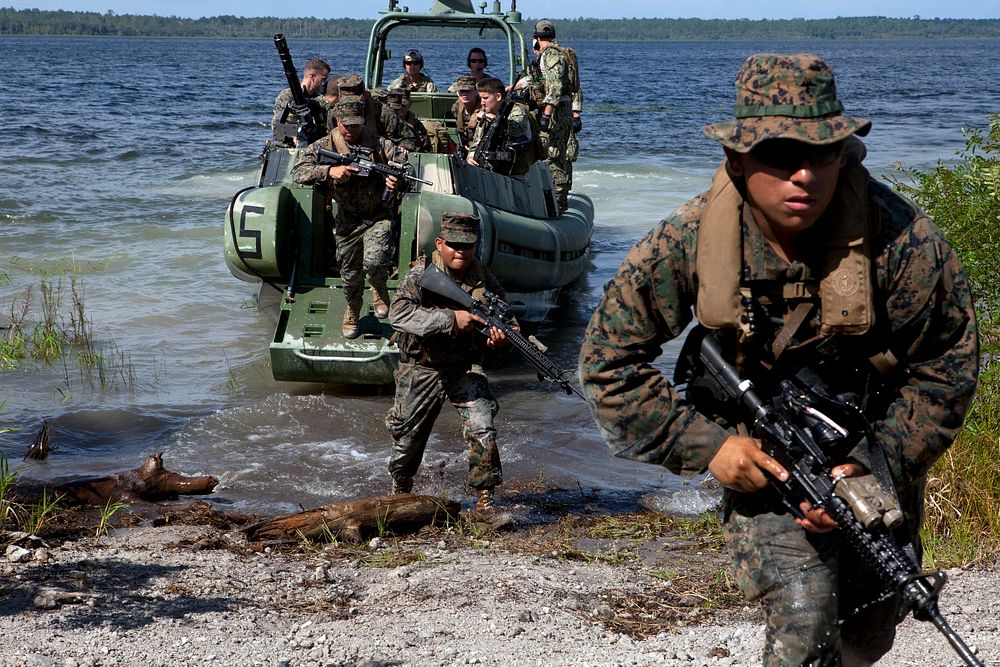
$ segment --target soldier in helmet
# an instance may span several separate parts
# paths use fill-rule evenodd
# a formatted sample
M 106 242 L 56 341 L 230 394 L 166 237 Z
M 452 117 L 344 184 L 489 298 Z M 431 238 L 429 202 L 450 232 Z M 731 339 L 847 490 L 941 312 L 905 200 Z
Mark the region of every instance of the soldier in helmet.
M 371 286 L 373 311 L 378 318 L 387 318 L 389 301 L 387 281 L 391 267 L 390 255 L 391 213 L 382 193 L 401 186 L 393 176 L 383 177 L 375 171 L 364 177 L 357 175 L 357 168 L 349 165 L 325 165 L 320 163 L 318 148 L 346 155 L 359 148 L 370 150 L 374 161 L 384 163 L 405 163 L 408 152 L 369 132 L 364 125 L 363 106 L 359 100 L 342 100 L 332 109 L 338 127 L 303 151 L 290 173 L 296 183 L 321 186 L 326 195 L 337 203 L 338 212 L 333 222 L 336 257 L 347 303 L 343 316 L 342 331 L 345 338 L 352 339 L 359 336 L 365 274 Z
M 391 83 L 387 88 L 406 88 L 411 92 L 436 92 L 437 88 L 433 81 L 423 72 L 424 61 L 422 55 L 419 51 L 411 49 L 404 56 L 403 63 L 404 73 Z
M 832 476 L 855 477 L 870 472 L 884 479 L 883 492 L 896 493 L 907 524 L 896 532 L 909 538 L 918 564 L 924 487 L 930 466 L 955 440 L 975 392 L 980 357 L 971 291 L 955 253 L 927 215 L 870 175 L 862 164 L 870 121 L 844 114 L 829 64 L 813 54 L 754 54 L 737 74 L 735 119 L 704 127 L 707 137 L 721 142 L 725 156 L 709 190 L 685 204 L 634 245 L 590 320 L 579 357 L 585 395 L 601 431 L 616 455 L 664 466 L 677 473 L 710 473 L 724 488 L 724 514 L 737 585 L 747 598 L 762 603 L 766 624 L 764 665 L 868 665 L 891 649 L 900 608 L 899 596 L 883 597 L 880 580 L 847 543 L 826 511 L 801 503 L 798 518 L 787 510 L 767 480 L 785 480 L 789 471 L 765 452 L 739 408 L 698 390 L 698 382 L 688 381 L 686 394 L 679 393 L 654 364 L 663 343 L 683 333 L 693 317 L 717 339 L 725 355 L 767 400 L 782 381 L 807 369 L 836 396 L 854 396 L 873 425 L 873 441 L 864 438 L 834 461 Z
M 455 309 L 455 304 L 421 288 L 417 282 L 428 267 L 435 266 L 475 299 L 482 299 L 486 290 L 505 298 L 501 285 L 491 272 L 478 261 L 475 255 L 480 219 L 471 213 L 442 213 L 439 236 L 435 240 L 435 250 L 430 257 L 418 258 L 397 290 L 390 311 L 390 321 L 396 332 L 394 339 L 400 349 L 400 364 L 395 374 L 396 394 L 386 420 L 393 442 L 389 465 L 393 493 L 410 493 L 435 420 L 446 398 L 456 407 L 462 420 L 469 461 L 468 485 L 477 491 L 476 509 L 484 513 L 493 511 L 494 489 L 503 479 L 494 421 L 498 406 L 480 365 L 487 350 L 506 346 L 508 342 L 504 332 L 492 327 L 483 335 L 478 328 L 485 321 L 470 312 Z

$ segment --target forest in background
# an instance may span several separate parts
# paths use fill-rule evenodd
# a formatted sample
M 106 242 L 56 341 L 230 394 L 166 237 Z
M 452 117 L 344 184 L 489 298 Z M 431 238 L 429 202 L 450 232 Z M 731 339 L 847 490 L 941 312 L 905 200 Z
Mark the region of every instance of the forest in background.
M 860 39 L 948 39 L 967 38 L 1000 39 L 1000 19 L 940 19 L 868 17 L 842 17 L 833 19 L 790 19 L 772 20 L 728 19 L 555 19 L 561 40 L 584 39 L 618 41 L 670 41 Z M 291 38 L 367 40 L 371 28 L 372 19 L 252 18 L 221 16 L 197 19 L 93 12 L 57 11 L 0 7 L 0 35 L 63 35 L 231 38 L 268 38 L 280 32 Z M 435 31 L 421 29 L 421 39 L 447 39 L 454 34 L 445 29 Z M 534 20 L 526 17 L 523 25 L 530 26 Z

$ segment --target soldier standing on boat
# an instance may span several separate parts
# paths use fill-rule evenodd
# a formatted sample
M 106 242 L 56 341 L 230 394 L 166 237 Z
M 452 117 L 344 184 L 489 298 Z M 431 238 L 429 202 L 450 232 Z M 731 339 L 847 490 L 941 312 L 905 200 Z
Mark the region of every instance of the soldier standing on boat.
M 508 345 L 506 335 L 492 327 L 485 336 L 478 329 L 484 320 L 466 311 L 454 309 L 454 303 L 420 288 L 417 282 L 430 265 L 443 272 L 474 298 L 481 299 L 485 290 L 506 298 L 500 282 L 475 257 L 480 218 L 466 213 L 443 213 L 435 250 L 430 257 L 422 256 L 416 260 L 397 290 L 390 310 L 390 321 L 396 332 L 393 337 L 400 349 L 400 364 L 395 373 L 395 398 L 386 420 L 393 442 L 389 468 L 392 480 L 392 493 L 410 493 L 434 423 L 446 398 L 457 409 L 462 420 L 464 438 L 468 446 L 469 468 L 468 485 L 477 491 L 476 510 L 483 513 L 493 511 L 494 489 L 503 479 L 494 421 L 498 406 L 481 366 L 486 350 Z
M 565 211 L 568 205 L 568 196 L 571 186 L 572 164 L 567 155 L 567 145 L 573 129 L 573 100 L 574 68 L 565 52 L 556 41 L 556 31 L 553 23 L 546 18 L 536 22 L 533 36 L 539 46 L 538 62 L 543 94 L 538 114 L 538 122 L 542 137 L 544 159 L 552 173 L 555 190 L 560 211 Z
M 508 150 L 512 153 L 512 159 L 502 162 L 495 162 L 489 166 L 500 173 L 517 178 L 524 179 L 530 167 L 538 158 L 540 150 L 529 113 L 525 105 L 515 102 L 506 118 L 505 141 L 503 145 L 494 148 Z M 477 116 L 473 138 L 469 145 L 467 161 L 474 166 L 486 167 L 478 163 L 475 156 L 491 125 L 497 121 L 497 116 L 506 93 L 502 81 L 491 78 L 482 80 L 477 86 L 481 110 Z
M 456 131 L 461 137 L 466 145 L 470 143 L 474 134 L 480 103 L 477 87 L 477 81 L 471 76 L 465 75 L 458 78 L 454 85 L 457 98 L 451 110 L 451 114 L 456 123 Z
M 384 127 L 381 120 L 383 110 L 381 105 L 364 86 L 363 80 L 360 74 L 356 73 L 339 77 L 337 82 L 341 99 L 360 101 L 363 106 L 363 112 L 364 124 L 370 133 L 379 136 L 384 136 Z
M 359 322 L 362 303 L 364 278 L 366 274 L 372 290 L 372 306 L 377 317 L 384 318 L 388 315 L 387 281 L 391 266 L 390 248 L 391 211 L 384 195 L 386 189 L 395 190 L 398 184 L 394 176 L 383 177 L 375 171 L 366 176 L 356 176 L 357 168 L 350 165 L 331 166 L 322 164 L 318 152 L 320 148 L 342 154 L 349 154 L 358 148 L 371 150 L 371 160 L 384 164 L 406 162 L 407 151 L 369 132 L 364 126 L 363 105 L 359 100 L 340 101 L 333 110 L 338 128 L 310 146 L 300 155 L 291 172 L 294 182 L 302 184 L 322 184 L 330 201 L 336 201 L 338 211 L 333 224 L 336 257 L 347 303 L 343 316 L 342 331 L 345 338 L 352 339 L 359 335 Z
M 313 58 L 306 63 L 301 81 L 302 92 L 307 99 L 316 98 L 322 94 L 322 85 L 329 75 L 330 67 L 323 59 Z M 290 111 L 286 113 L 286 109 L 292 101 L 292 93 L 290 88 L 285 88 L 277 96 L 274 104 L 271 123 L 272 129 L 281 122 L 292 123 L 299 123 L 299 118 L 295 113 Z M 294 81 L 294 72 L 290 67 L 289 77 Z

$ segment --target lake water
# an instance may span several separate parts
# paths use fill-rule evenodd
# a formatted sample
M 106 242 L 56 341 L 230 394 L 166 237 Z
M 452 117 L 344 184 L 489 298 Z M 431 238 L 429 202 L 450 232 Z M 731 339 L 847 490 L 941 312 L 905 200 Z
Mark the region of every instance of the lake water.
M 215 497 L 235 510 L 273 513 L 386 491 L 388 439 L 383 423 L 392 390 L 346 395 L 329 387 L 274 382 L 265 354 L 273 323 L 254 307 L 255 287 L 232 278 L 222 261 L 222 219 L 231 195 L 254 181 L 275 94 L 286 85 L 272 40 L 0 37 L 0 135 L 0 319 L 32 289 L 34 304 L 28 320 L 40 319 L 40 282 L 62 289 L 59 313 L 70 319 L 70 284 L 74 276 L 96 339 L 112 345 L 107 356 L 126 360 L 134 378 L 97 378 L 80 372 L 71 360 L 0 371 L 0 426 L 18 429 L 0 436 L 1 451 L 18 462 L 45 419 L 55 448 L 47 462 L 26 464 L 25 475 L 44 481 L 103 474 L 134 467 L 148 453 L 163 452 L 167 467 L 191 474 L 210 473 L 222 479 Z M 963 144 L 961 127 L 984 126 L 1000 97 L 1000 43 L 993 41 L 746 43 L 610 43 L 577 41 L 586 107 L 574 188 L 592 196 L 597 208 L 591 272 L 562 293 L 551 321 L 538 334 L 561 366 L 574 366 L 584 325 L 628 248 L 671 209 L 706 188 L 722 153 L 699 129 L 730 114 L 735 73 L 748 54 L 763 51 L 816 51 L 832 62 L 848 112 L 873 119 L 867 164 L 876 173 L 890 172 L 895 162 L 925 168 L 952 157 Z M 681 481 L 657 467 L 612 459 L 581 400 L 538 388 L 529 369 L 514 365 L 491 376 L 502 405 L 497 424 L 507 480 L 600 489 L 603 497 L 627 499 L 656 488 L 683 503 L 692 497 Z M 455 411 L 444 409 L 417 482 L 421 491 L 462 497 L 466 463 Z M 290 40 L 297 65 L 316 54 L 329 60 L 336 75 L 362 70 L 363 43 Z M 471 42 L 412 43 L 423 51 L 429 75 L 446 84 L 458 74 Z

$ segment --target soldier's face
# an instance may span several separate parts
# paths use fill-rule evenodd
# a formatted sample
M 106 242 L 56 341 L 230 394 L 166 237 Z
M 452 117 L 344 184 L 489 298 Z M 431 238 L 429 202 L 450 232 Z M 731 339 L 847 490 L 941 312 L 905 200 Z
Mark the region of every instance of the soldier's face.
M 323 82 L 326 78 L 328 74 L 320 71 L 310 71 L 305 73 L 302 83 L 302 87 L 304 94 L 311 97 L 319 94 Z
M 495 114 L 500 105 L 501 94 L 497 93 L 483 92 L 482 91 L 478 93 L 482 106 L 486 113 L 491 114 Z
M 840 171 L 845 162 L 837 147 L 817 147 L 792 140 L 781 139 L 765 141 L 748 154 L 742 154 L 726 149 L 728 163 L 732 173 L 745 179 L 748 199 L 761 230 L 768 239 L 781 243 L 792 240 L 813 225 L 822 215 L 830 204 L 837 186 Z
M 457 91 L 457 95 L 462 104 L 468 108 L 473 106 L 478 100 L 476 91 L 472 89 L 463 89 Z
M 439 237 L 435 242 L 436 248 L 440 254 L 446 266 L 454 272 L 460 275 L 464 273 L 469 267 L 475 256 L 475 243 L 464 243 L 448 242 Z
M 347 141 L 352 143 L 357 141 L 362 134 L 363 124 L 358 124 L 354 123 L 350 124 L 345 124 L 338 119 L 338 126 L 342 134 Z

